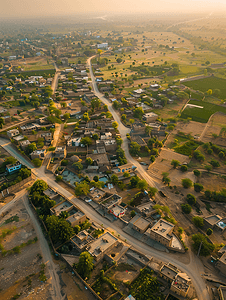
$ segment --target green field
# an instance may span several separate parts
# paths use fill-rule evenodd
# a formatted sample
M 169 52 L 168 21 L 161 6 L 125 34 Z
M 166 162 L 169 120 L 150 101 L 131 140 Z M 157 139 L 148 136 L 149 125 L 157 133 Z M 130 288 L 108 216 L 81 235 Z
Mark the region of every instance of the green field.
M 225 99 L 226 97 L 226 80 L 221 78 L 215 77 L 209 77 L 207 78 L 196 80 L 185 82 L 183 84 L 188 87 L 193 88 L 191 89 L 198 90 L 204 92 L 209 91 L 207 90 L 211 89 L 214 91 L 215 89 L 219 89 L 220 91 L 220 98 Z
M 44 70 L 39 70 L 25 71 L 18 73 L 9 73 L 9 75 L 14 75 L 18 76 L 18 74 L 21 74 L 23 76 L 43 76 L 47 75 L 51 74 L 49 75 L 54 75 L 56 71 L 55 69 L 48 69 Z
M 190 118 L 194 121 L 196 121 L 202 123 L 206 123 L 212 114 L 216 113 L 217 112 L 221 112 L 226 114 L 226 107 L 224 107 L 203 101 L 194 100 L 190 100 L 189 103 L 189 104 L 193 104 L 198 106 L 202 106 L 204 108 L 192 107 L 186 107 L 182 113 L 180 117 L 185 119 Z

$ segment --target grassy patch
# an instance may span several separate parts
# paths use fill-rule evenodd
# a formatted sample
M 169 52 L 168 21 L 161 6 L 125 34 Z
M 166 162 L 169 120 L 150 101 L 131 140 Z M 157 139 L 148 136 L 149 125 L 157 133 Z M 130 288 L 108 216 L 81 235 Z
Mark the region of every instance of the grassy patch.
M 216 113 L 217 112 L 222 112 L 226 114 L 226 109 L 225 107 L 202 101 L 195 100 L 191 100 L 190 99 L 189 104 L 191 104 L 203 107 L 204 108 L 195 107 L 191 107 L 187 106 L 181 115 L 181 118 L 185 119 L 190 118 L 194 121 L 202 123 L 206 123 L 212 114 Z
M 19 222 L 19 217 L 17 216 L 13 216 L 11 217 L 4 222 L 4 224 L 6 224 L 10 223 L 14 221 L 17 222 Z
M 183 84 L 195 90 L 199 90 L 200 91 L 205 92 L 209 89 L 215 90 L 213 89 L 219 89 L 221 93 L 220 92 L 220 97 L 222 98 L 226 98 L 226 80 L 221 78 L 215 77 L 209 77 L 207 78 L 196 80 L 185 82 Z
M 193 141 L 188 141 L 186 142 L 181 145 L 176 146 L 173 148 L 175 152 L 185 155 L 189 156 L 190 155 L 192 154 L 194 150 L 196 150 L 198 148 L 199 144 L 198 144 Z

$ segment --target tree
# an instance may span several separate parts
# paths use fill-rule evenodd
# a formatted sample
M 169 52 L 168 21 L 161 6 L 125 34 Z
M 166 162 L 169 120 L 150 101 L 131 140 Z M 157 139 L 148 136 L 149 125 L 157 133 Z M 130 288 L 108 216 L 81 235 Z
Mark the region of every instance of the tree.
M 200 233 L 199 233 L 192 235 L 193 245 L 194 249 L 198 252 L 200 248 L 200 255 L 203 256 L 207 256 L 211 254 L 214 250 L 215 249 L 215 245 L 208 242 L 206 236 Z M 200 247 L 201 245 L 201 249 Z
M 75 187 L 75 193 L 77 196 L 86 195 L 89 193 L 90 188 L 87 182 L 85 181 L 82 182 Z
M 151 155 L 154 155 L 156 158 L 159 154 L 159 150 L 155 148 L 151 149 Z
M 98 134 L 96 133 L 95 132 L 92 136 L 92 137 L 94 140 L 98 140 L 99 138 Z
M 121 138 L 117 137 L 116 138 L 116 142 L 118 146 L 121 146 L 123 142 L 123 140 Z
M 158 192 L 158 189 L 154 187 L 149 187 L 149 191 L 148 192 L 151 198 L 154 198 L 156 193 Z
M 134 109 L 133 112 L 135 118 L 137 118 L 141 119 L 141 117 L 142 117 L 144 113 L 143 108 L 139 107 L 138 107 Z
M 186 199 L 190 206 L 191 205 L 192 206 L 196 204 L 196 197 L 192 194 L 188 193 L 190 194 L 187 194 Z
M 31 143 L 26 147 L 26 151 L 29 155 L 30 154 L 34 151 L 37 150 L 37 147 L 35 143 Z
M 194 175 L 198 177 L 200 176 L 201 172 L 200 171 L 196 169 L 196 170 L 193 171 Z
M 44 190 L 45 191 L 47 188 L 48 190 L 48 186 L 47 183 L 43 180 L 36 180 L 34 184 L 31 187 L 31 194 L 36 193 L 42 194 Z
M 133 218 L 136 214 L 136 213 L 133 209 L 130 214 L 131 217 Z
M 78 162 L 73 163 L 73 167 L 78 171 L 82 170 L 83 168 L 83 164 L 82 166 L 81 162 L 78 161 Z
M 62 180 L 64 178 L 60 175 L 57 175 L 56 178 L 57 183 L 58 182 Z
M 53 215 L 51 216 L 47 216 L 46 220 L 46 224 L 50 238 L 52 239 L 53 243 L 57 243 L 58 242 L 63 243 L 70 239 L 73 236 L 74 232 L 69 222 L 62 218 L 58 218 L 57 216 Z
M 112 121 L 112 127 L 116 130 L 118 128 L 118 124 L 115 120 L 113 123 Z
M 225 157 L 225 153 L 222 151 L 220 151 L 218 155 L 220 159 L 224 159 Z
M 195 226 L 200 228 L 203 227 L 204 223 L 203 218 L 198 216 L 194 216 L 192 219 L 192 223 L 193 222 Z
M 120 58 L 118 58 L 116 59 L 117 63 L 121 63 L 122 61 L 122 59 Z
M 88 122 L 90 119 L 88 112 L 85 112 L 83 115 L 83 120 L 86 122 Z
M 93 163 L 93 162 L 92 158 L 88 157 L 86 159 L 86 164 L 88 165 L 92 165 Z
M 79 257 L 79 261 L 76 268 L 80 276 L 84 279 L 89 278 L 92 271 L 94 267 L 93 260 L 93 258 L 89 252 L 85 251 L 86 252 L 82 252 Z
M 59 218 L 67 219 L 69 217 L 69 213 L 66 211 L 61 211 L 60 215 L 59 213 Z
M 203 162 L 205 160 L 205 156 L 200 152 L 202 151 L 196 150 L 195 149 L 194 154 L 195 159 L 201 162 Z
M 18 174 L 18 177 L 19 175 L 22 179 L 26 179 L 26 178 L 30 177 L 31 173 L 31 170 L 25 167 L 22 167 Z
M 210 164 L 215 168 L 220 167 L 220 164 L 217 160 L 213 159 L 210 161 Z
M 131 125 L 136 121 L 134 119 L 130 119 L 129 122 Z
M 212 89 L 210 89 L 207 91 L 207 95 L 212 95 Z
M 0 126 L 1 130 L 4 124 L 4 119 L 0 117 Z
M 90 137 L 83 137 L 80 142 L 81 145 L 88 146 L 92 145 L 92 141 Z
M 99 181 L 99 176 L 97 175 L 96 174 L 93 178 L 94 181 L 97 182 Z
M 128 178 L 130 177 L 130 173 L 128 172 L 124 172 L 123 175 L 123 177 Z
M 196 192 L 200 192 L 204 189 L 203 185 L 198 183 L 194 183 L 194 189 Z
M 189 204 L 181 204 L 182 211 L 186 214 L 189 214 L 191 212 L 192 208 Z
M 115 174 L 114 173 L 111 177 L 111 181 L 113 184 L 117 184 L 118 182 L 118 176 Z
M 212 169 L 212 166 L 208 165 L 206 165 L 205 168 L 209 173 Z
M 206 230 L 206 234 L 209 236 L 212 235 L 213 231 L 211 228 L 209 228 Z
M 35 166 L 36 167 L 40 167 L 42 165 L 42 161 L 38 158 L 33 159 L 32 161 Z
M 181 165 L 181 170 L 182 172 L 186 172 L 188 169 L 187 165 Z
M 150 156 L 150 161 L 153 163 L 155 160 L 155 156 L 153 155 Z
M 180 181 L 182 181 L 182 185 L 184 188 L 188 188 L 192 186 L 193 185 L 192 181 L 188 178 L 185 178 Z
M 143 180 L 139 180 L 137 186 L 139 189 L 143 191 L 147 189 L 148 185 L 148 184 L 144 178 Z
M 122 121 L 126 121 L 126 114 L 122 114 L 121 119 Z
M 137 176 L 134 176 L 130 179 L 130 183 L 129 184 L 131 188 L 133 188 L 137 187 L 137 185 L 140 180 L 141 179 Z
M 175 170 L 176 168 L 177 167 L 181 164 L 180 163 L 178 160 L 174 160 L 174 158 L 171 162 L 171 164 Z
M 141 146 L 136 142 L 131 142 L 130 147 L 130 153 L 134 156 L 139 154 Z
M 95 98 L 91 100 L 91 106 L 94 111 L 95 111 L 96 107 L 97 109 L 100 108 L 101 104 L 101 101 L 97 98 Z
M 66 122 L 70 117 L 70 114 L 69 113 L 65 113 L 63 116 L 63 118 Z

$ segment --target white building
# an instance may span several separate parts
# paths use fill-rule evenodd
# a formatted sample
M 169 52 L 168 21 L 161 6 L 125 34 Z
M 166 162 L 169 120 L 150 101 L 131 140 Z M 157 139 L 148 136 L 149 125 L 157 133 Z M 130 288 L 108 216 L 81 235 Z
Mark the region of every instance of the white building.
M 100 49 L 107 49 L 108 47 L 108 43 L 100 43 L 102 44 L 97 44 L 97 48 Z

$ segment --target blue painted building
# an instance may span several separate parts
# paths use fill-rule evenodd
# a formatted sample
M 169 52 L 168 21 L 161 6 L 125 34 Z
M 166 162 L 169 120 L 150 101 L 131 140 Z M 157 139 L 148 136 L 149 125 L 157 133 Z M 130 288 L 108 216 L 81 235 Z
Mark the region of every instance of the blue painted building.
M 6 165 L 6 172 L 8 172 L 10 174 L 14 173 L 20 170 L 22 166 L 20 162 L 18 161 L 14 164 L 12 164 Z

